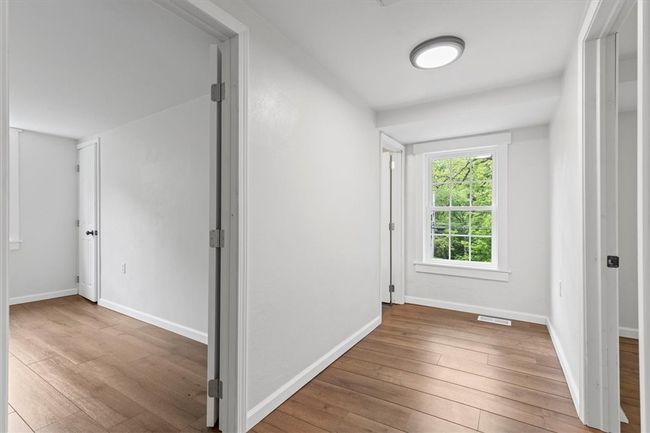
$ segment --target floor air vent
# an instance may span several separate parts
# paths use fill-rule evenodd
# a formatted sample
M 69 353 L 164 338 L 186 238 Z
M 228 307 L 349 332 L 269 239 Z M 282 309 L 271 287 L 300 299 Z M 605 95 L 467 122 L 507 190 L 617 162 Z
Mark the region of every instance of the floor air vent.
M 491 323 L 507 326 L 511 326 L 511 321 L 506 319 L 498 318 L 487 316 L 479 315 L 478 317 L 478 321 L 486 322 Z

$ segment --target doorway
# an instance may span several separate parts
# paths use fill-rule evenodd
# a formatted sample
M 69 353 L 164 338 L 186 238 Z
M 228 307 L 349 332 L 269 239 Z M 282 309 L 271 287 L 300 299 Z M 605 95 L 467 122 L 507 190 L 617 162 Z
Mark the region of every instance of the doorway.
M 404 156 L 405 149 L 403 145 L 385 134 L 381 135 L 381 147 L 380 180 L 381 184 L 380 235 L 380 255 L 381 265 L 380 288 L 380 298 L 382 303 L 390 305 L 396 303 L 400 304 L 404 303 L 404 177 Z
M 643 59 L 641 55 L 642 11 L 647 4 L 641 1 L 595 3 L 584 39 L 584 106 L 585 256 L 585 307 L 585 423 L 608 432 L 647 431 L 644 415 L 643 367 L 644 361 L 644 320 L 642 262 L 643 241 L 642 182 L 647 166 L 643 164 L 642 142 L 645 138 L 639 120 L 646 100 L 642 98 Z
M 216 148 L 217 136 L 221 140 L 222 152 L 214 152 L 214 156 L 221 155 L 225 169 L 216 168 L 210 178 L 221 182 L 223 189 L 220 225 L 208 228 L 202 233 L 201 247 L 218 249 L 221 257 L 215 254 L 215 261 L 211 261 L 212 286 L 209 307 L 215 309 L 207 334 L 211 334 L 212 373 L 203 384 L 209 390 L 208 407 L 212 401 L 214 409 L 200 422 L 214 426 L 217 420 L 223 431 L 236 431 L 245 419 L 241 403 L 245 395 L 241 388 L 243 370 L 237 365 L 242 358 L 241 334 L 246 331 L 242 323 L 242 307 L 239 272 L 239 246 L 246 240 L 238 231 L 246 211 L 240 203 L 245 203 L 245 192 L 240 192 L 240 183 L 246 174 L 246 161 L 239 159 L 245 140 L 239 133 L 239 124 L 245 117 L 245 106 L 241 109 L 241 93 L 246 91 L 247 83 L 239 61 L 247 56 L 247 28 L 225 12 L 183 1 L 167 4 L 163 1 L 155 1 L 156 7 L 163 6 L 202 30 L 208 28 L 219 35 L 220 45 L 228 47 L 224 63 L 229 72 L 222 77 L 214 77 L 216 86 L 203 88 L 221 109 L 218 115 L 223 121 L 222 127 L 217 126 L 211 132 Z M 98 143 L 80 146 L 78 153 L 80 166 L 79 174 L 83 187 L 79 189 L 79 204 L 85 205 L 80 209 L 76 243 L 80 253 L 79 270 L 79 293 L 91 301 L 101 300 L 100 280 L 99 241 L 100 236 L 98 194 Z M 0 40 L 0 60 L 2 85 L 0 91 L 2 106 L 0 153 L 6 156 L 8 145 L 8 128 L 6 86 L 7 47 L 6 40 L 8 3 L 4 2 L 0 7 L 0 20 L 3 24 Z M 0 430 L 6 431 L 7 419 L 6 373 L 0 376 L 3 406 L 0 418 Z M 0 361 L 0 367 L 6 372 L 8 355 L 6 350 L 7 320 L 3 320 L 1 338 L 4 349 Z M 0 304 L 3 318 L 7 318 L 7 283 L 3 280 L 0 284 L 3 294 Z M 7 268 L 7 257 L 4 251 L 0 254 L 3 276 Z M 3 183 L 0 193 L 1 202 L 7 204 L 6 190 Z M 0 171 L 6 173 L 8 167 L 3 156 Z M 9 243 L 4 230 L 0 241 L 4 245 Z M 0 226 L 5 227 L 6 220 L 4 214 L 0 218 Z M 213 200 L 206 195 L 202 199 L 206 204 Z M 210 196 L 217 195 L 217 190 L 211 189 Z M 205 165 L 212 161 L 206 154 Z M 218 293 L 218 285 L 226 288 Z M 216 243 L 212 232 L 217 232 Z M 129 311 L 120 311 L 128 316 Z M 224 405 L 216 404 L 222 400 Z M 227 22 L 229 27 L 220 23 Z

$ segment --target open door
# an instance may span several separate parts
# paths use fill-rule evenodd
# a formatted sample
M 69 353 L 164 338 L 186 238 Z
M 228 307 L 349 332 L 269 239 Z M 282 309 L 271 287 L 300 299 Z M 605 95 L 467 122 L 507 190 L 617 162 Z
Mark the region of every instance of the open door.
M 382 151 L 381 168 L 381 302 L 391 304 L 393 303 L 394 284 L 393 279 L 393 231 L 394 227 L 392 207 L 393 209 L 393 181 L 392 177 L 393 165 L 393 157 L 391 152 Z
M 210 153 L 211 157 L 210 166 L 210 245 L 209 308 L 208 344 L 207 392 L 207 402 L 206 425 L 211 428 L 217 425 L 219 418 L 219 401 L 223 394 L 223 384 L 220 374 L 220 346 L 221 342 L 220 335 L 222 263 L 222 249 L 224 245 L 225 235 L 222 226 L 222 161 L 223 157 L 222 144 L 222 103 L 225 97 L 225 88 L 222 71 L 223 67 L 223 57 L 222 46 L 212 45 L 210 51 L 211 76 L 215 81 L 211 84 L 210 133 Z
M 79 198 L 78 237 L 78 289 L 80 295 L 94 302 L 98 301 L 98 259 L 99 247 L 98 201 L 99 197 L 98 192 L 98 141 L 82 143 L 78 145 L 78 188 Z

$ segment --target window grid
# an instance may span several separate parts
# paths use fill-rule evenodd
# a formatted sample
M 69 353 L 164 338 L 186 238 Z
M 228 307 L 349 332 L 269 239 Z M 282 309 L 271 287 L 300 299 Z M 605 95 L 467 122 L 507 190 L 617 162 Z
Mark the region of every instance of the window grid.
M 494 175 L 495 167 L 495 153 L 478 155 L 452 155 L 440 158 L 432 158 L 428 160 L 429 192 L 428 202 L 430 227 L 429 241 L 430 245 L 430 258 L 435 260 L 456 261 L 471 263 L 491 263 L 495 262 L 494 241 L 496 216 Z M 475 261 L 472 252 L 475 239 L 484 239 L 489 240 L 490 260 Z M 489 234 L 474 234 L 473 225 L 474 215 L 478 212 L 489 213 L 490 225 Z M 489 159 L 491 163 L 489 178 L 477 181 L 474 176 L 474 164 L 481 159 Z M 467 213 L 467 225 L 461 234 L 454 230 L 452 222 L 452 212 L 460 212 Z M 454 239 L 467 239 L 466 247 L 467 259 L 453 259 Z M 477 200 L 475 186 L 481 184 L 489 188 L 486 192 L 489 197 L 490 205 L 485 204 L 486 200 Z M 436 214 L 441 212 L 447 214 L 447 225 L 444 233 L 438 233 Z M 445 161 L 447 176 L 436 179 L 434 164 L 440 161 Z M 436 257 L 436 239 L 446 240 L 446 257 Z M 440 187 L 446 187 L 447 197 L 443 200 L 447 205 L 437 204 Z M 454 172 L 451 161 L 465 159 L 467 164 L 459 170 Z M 467 190 L 461 190 L 461 196 L 456 196 L 458 189 L 454 187 L 459 185 L 467 185 Z M 459 202 L 468 204 L 458 204 Z

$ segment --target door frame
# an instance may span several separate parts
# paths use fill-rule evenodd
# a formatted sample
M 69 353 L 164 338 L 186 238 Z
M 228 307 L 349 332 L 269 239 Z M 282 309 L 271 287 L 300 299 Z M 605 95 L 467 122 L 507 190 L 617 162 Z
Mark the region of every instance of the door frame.
M 225 371 L 223 394 L 219 424 L 222 431 L 241 432 L 247 430 L 246 365 L 247 286 L 248 238 L 248 135 L 249 41 L 249 28 L 229 13 L 209 0 L 152 0 L 202 29 L 216 35 L 223 42 L 231 40 L 231 86 L 227 91 L 230 96 L 229 121 L 231 135 L 224 145 L 230 150 L 227 194 L 223 198 L 229 212 L 225 225 L 228 263 L 222 273 L 228 285 L 223 286 L 221 301 L 221 364 Z M 8 2 L 0 2 L 0 270 L 0 431 L 7 431 L 8 421 L 8 328 L 9 310 L 7 273 L 9 245 L 8 236 L 8 158 L 9 145 Z
M 595 0 L 590 3 L 579 40 L 580 111 L 579 118 L 581 122 L 580 139 L 582 145 L 583 203 L 583 324 L 581 332 L 583 367 L 580 374 L 579 416 L 585 424 L 605 431 L 620 432 L 620 400 L 618 348 L 619 344 L 618 303 L 618 290 L 607 290 L 616 285 L 617 272 L 606 267 L 607 254 L 618 255 L 616 238 L 611 232 L 611 224 L 617 224 L 616 215 L 611 216 L 616 206 L 618 191 L 614 190 L 618 179 L 618 173 L 614 182 L 608 182 L 607 173 L 618 152 L 618 106 L 617 102 L 618 72 L 615 35 L 637 0 Z M 647 429 L 649 420 L 644 410 L 647 392 L 650 388 L 644 367 L 650 361 L 644 352 L 648 350 L 642 334 L 648 338 L 643 329 L 645 311 L 648 301 L 642 294 L 650 288 L 649 280 L 643 287 L 643 277 L 640 270 L 639 287 L 639 327 L 640 341 L 641 420 L 642 430 Z M 639 162 L 638 183 L 640 204 L 643 192 L 648 193 L 648 164 L 642 165 L 642 142 L 648 143 L 648 136 L 639 130 Z M 639 46 L 638 79 L 638 110 L 640 123 L 644 107 L 650 106 L 647 93 L 643 99 L 641 89 L 642 76 L 648 76 L 648 54 L 643 62 Z M 647 2 L 639 1 L 639 45 L 645 35 L 650 37 L 650 26 Z M 639 207 L 638 215 L 639 235 L 650 212 Z M 643 264 L 643 251 L 650 252 L 650 243 L 639 242 L 639 270 Z M 645 259 L 647 269 L 649 255 Z
M 101 299 L 101 239 L 102 235 L 101 224 L 101 146 L 101 140 L 99 137 L 94 139 L 77 144 L 77 164 L 79 164 L 78 153 L 79 150 L 91 145 L 96 145 L 95 158 L 96 167 L 95 174 L 95 182 L 96 188 L 95 195 L 96 199 L 95 203 L 96 211 L 96 219 L 95 224 L 98 234 L 96 237 L 95 250 L 95 283 L 97 295 L 96 303 Z M 79 187 L 79 173 L 77 173 L 77 184 Z M 77 274 L 79 274 L 79 263 L 77 262 Z M 77 260 L 79 259 L 79 251 L 77 251 Z M 78 214 L 80 204 L 78 202 Z M 76 290 L 80 290 L 78 286 Z
M 394 189 L 396 193 L 393 200 L 397 207 L 398 211 L 393 213 L 393 220 L 395 224 L 393 257 L 392 264 L 395 289 L 393 299 L 393 303 L 402 305 L 405 301 L 405 232 L 404 228 L 405 218 L 405 146 L 382 131 L 380 137 L 379 159 L 380 171 L 379 185 L 381 185 L 382 175 L 383 171 L 381 169 L 382 160 L 381 155 L 385 150 L 397 155 L 395 162 L 395 167 L 393 175 Z M 381 232 L 386 229 L 384 223 L 381 219 L 381 194 L 380 196 L 380 210 L 379 214 L 380 224 L 380 231 L 379 236 L 381 248 L 385 247 L 381 243 Z M 381 277 L 380 280 L 379 293 L 380 315 L 381 313 Z M 380 270 L 381 268 L 381 250 L 380 252 Z

